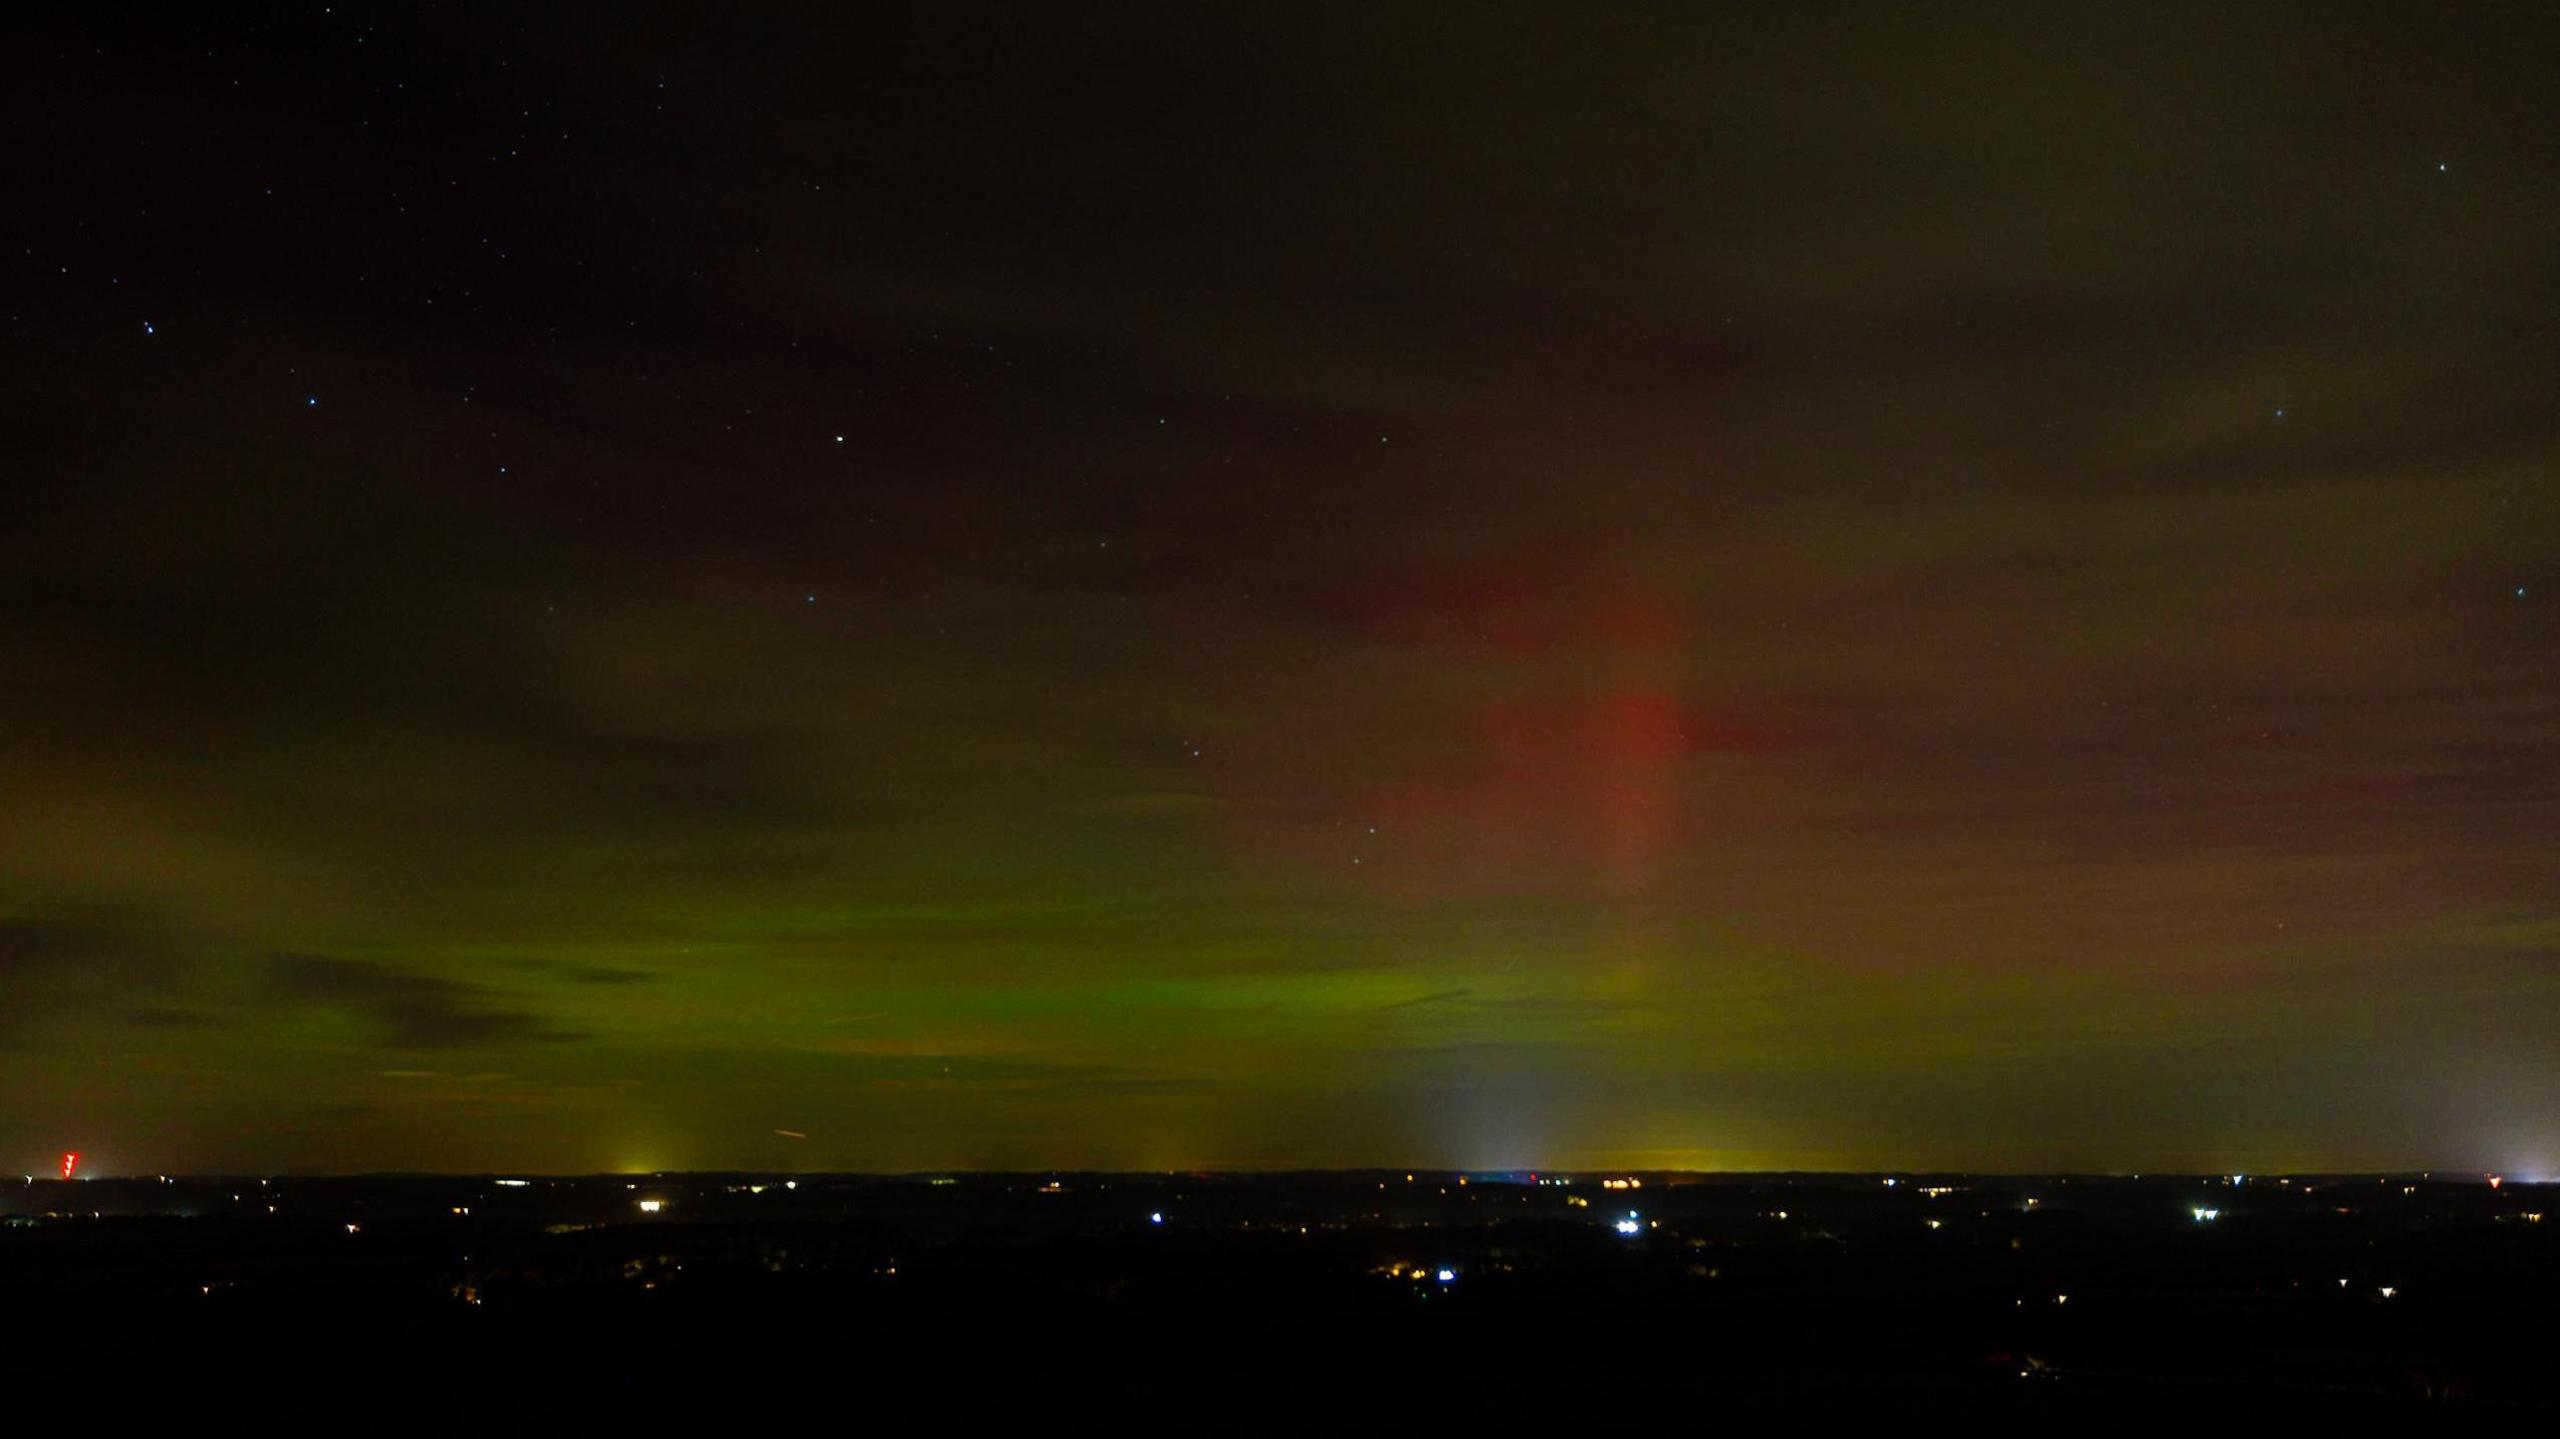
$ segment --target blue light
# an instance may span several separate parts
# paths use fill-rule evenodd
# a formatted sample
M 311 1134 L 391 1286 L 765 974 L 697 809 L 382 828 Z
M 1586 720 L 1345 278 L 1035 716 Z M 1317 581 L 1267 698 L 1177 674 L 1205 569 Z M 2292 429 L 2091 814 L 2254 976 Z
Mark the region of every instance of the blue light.
M 1164 1215 L 1160 1212 L 1151 1212 L 1149 1218 L 1151 1224 L 1160 1225 L 1164 1224 Z
M 1453 1283 L 1457 1276 L 1455 1270 L 1445 1267 L 1438 1270 L 1436 1276 L 1438 1282 L 1444 1284 Z

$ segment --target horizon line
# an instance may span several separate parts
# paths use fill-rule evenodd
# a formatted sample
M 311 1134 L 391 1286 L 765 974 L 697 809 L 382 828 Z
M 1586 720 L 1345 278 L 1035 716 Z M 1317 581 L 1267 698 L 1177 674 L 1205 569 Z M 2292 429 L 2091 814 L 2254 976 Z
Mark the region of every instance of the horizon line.
M 1619 1177 L 1679 1179 L 1720 1178 L 1929 1178 L 2095 1180 L 2184 1179 L 2241 1180 L 2419 1179 L 2528 1185 L 2552 1182 L 2549 1177 L 2477 1169 L 2401 1168 L 2232 1170 L 2171 1168 L 2132 1170 L 1907 1168 L 1861 1169 L 1792 1168 L 1726 1169 L 1617 1167 L 1536 1168 L 1369 1165 L 1289 1167 L 1185 1167 L 1166 1169 L 1052 1168 L 869 1170 L 852 1169 L 724 1168 L 578 1171 L 385 1169 L 340 1171 L 255 1170 L 59 1175 L 23 1173 L 24 1183 L 160 1182 L 254 1179 L 341 1180 L 392 1179 L 572 1181 L 576 1180 L 752 1176 L 784 1176 L 801 1179 L 928 1180 L 1051 1177 L 1143 1178 L 1220 1177 L 1256 1178 L 1399 1175 L 1513 1184 L 1545 1176 L 1573 1180 Z

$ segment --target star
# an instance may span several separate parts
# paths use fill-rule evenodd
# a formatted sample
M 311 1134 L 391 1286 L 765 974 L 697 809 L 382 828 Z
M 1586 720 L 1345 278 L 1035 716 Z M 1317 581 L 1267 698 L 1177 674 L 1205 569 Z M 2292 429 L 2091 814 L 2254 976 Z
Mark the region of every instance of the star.
M 317 401 L 316 395 L 306 395 L 306 408 L 316 407 Z

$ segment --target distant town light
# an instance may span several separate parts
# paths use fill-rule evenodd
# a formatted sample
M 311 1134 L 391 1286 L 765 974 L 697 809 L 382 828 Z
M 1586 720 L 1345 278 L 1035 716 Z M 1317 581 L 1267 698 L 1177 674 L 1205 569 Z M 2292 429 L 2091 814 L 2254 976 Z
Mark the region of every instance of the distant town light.
M 496 1185 L 503 1187 L 518 1188 L 529 1187 L 530 1181 L 519 1178 L 503 1178 L 493 1181 Z
M 1160 1225 L 1164 1223 L 1164 1215 L 1159 1211 L 1149 1213 L 1149 1219 L 1151 1224 Z
M 1444 1267 L 1437 1270 L 1436 1278 L 1439 1283 L 1445 1284 L 1454 1282 L 1456 1275 L 1454 1269 Z
M 1622 1235 L 1635 1235 L 1641 1232 L 1642 1226 L 1635 1214 L 1631 1213 L 1627 1218 L 1617 1221 L 1614 1226 L 1615 1230 Z
M 2194 1218 L 2198 1223 L 2210 1222 L 2218 1219 L 2220 1211 L 2216 1208 L 2198 1206 L 2191 1209 Z
M 659 1213 L 663 1207 L 663 1201 L 656 1199 L 643 1199 L 638 1202 L 638 1207 L 642 1213 Z

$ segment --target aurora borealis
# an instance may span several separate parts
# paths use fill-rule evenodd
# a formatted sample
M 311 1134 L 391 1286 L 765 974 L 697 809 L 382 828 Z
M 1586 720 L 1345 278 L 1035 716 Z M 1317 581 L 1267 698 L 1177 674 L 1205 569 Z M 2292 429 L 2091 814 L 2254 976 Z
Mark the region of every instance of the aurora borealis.
M 102 1171 L 1321 1167 L 2560 1168 L 2560 136 L 2546 100 L 2560 29 L 2535 9 L 1715 7 L 1107 8 L 1098 12 L 616 9 L 611 17 L 345 4 L 56 14 L 9 45 L 8 464 L 0 527 L 0 1150 L 30 1174 L 72 1148 Z

